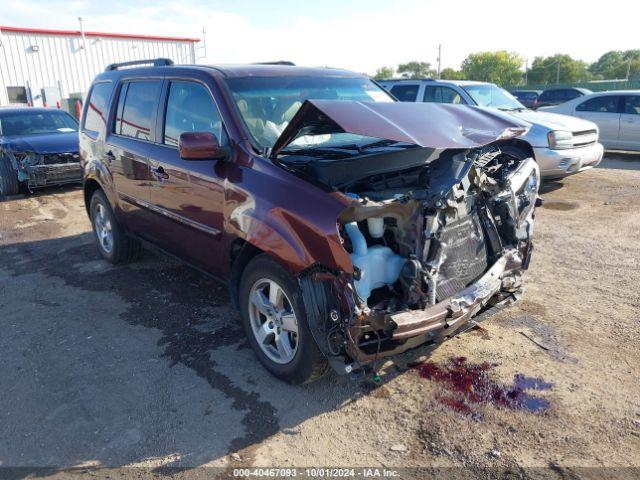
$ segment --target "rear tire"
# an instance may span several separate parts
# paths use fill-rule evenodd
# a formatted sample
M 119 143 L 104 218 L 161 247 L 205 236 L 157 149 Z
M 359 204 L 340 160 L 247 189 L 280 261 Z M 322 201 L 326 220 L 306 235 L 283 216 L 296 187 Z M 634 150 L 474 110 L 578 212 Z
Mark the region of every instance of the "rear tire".
M 98 250 L 102 257 L 113 264 L 124 264 L 129 263 L 137 259 L 141 255 L 142 249 L 141 241 L 130 237 L 125 234 L 122 228 L 118 223 L 108 200 L 102 190 L 96 190 L 92 196 L 90 204 L 90 216 L 92 224 L 94 236 Z
M 18 177 L 9 160 L 4 157 L 0 157 L 0 197 L 16 195 L 19 193 L 19 188 Z
M 276 262 L 267 255 L 263 254 L 254 258 L 244 269 L 240 283 L 239 294 L 240 312 L 246 335 L 258 359 L 269 372 L 278 378 L 290 384 L 300 384 L 313 382 L 325 374 L 328 369 L 328 362 L 317 346 L 308 325 L 301 293 L 297 282 Z M 280 301 L 272 302 L 272 288 L 277 290 Z M 256 307 L 256 292 L 262 294 L 263 303 Z M 282 342 L 286 345 L 283 355 L 281 351 Z M 261 313 L 268 310 L 269 314 Z

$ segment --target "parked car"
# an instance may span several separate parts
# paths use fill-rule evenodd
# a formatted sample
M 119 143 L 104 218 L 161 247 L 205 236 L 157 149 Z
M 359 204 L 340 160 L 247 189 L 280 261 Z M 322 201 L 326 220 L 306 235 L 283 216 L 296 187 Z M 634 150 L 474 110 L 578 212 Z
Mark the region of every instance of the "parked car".
M 528 126 L 512 117 L 491 114 L 481 109 L 448 105 L 399 103 L 367 77 L 346 71 L 278 65 L 214 66 L 172 66 L 155 60 L 157 66 L 120 69 L 117 65 L 97 76 L 89 92 L 81 123 L 80 140 L 86 205 L 100 254 L 113 263 L 131 262 L 141 250 L 141 239 L 227 282 L 251 346 L 262 363 L 273 375 L 292 383 L 309 382 L 324 373 L 330 363 L 340 373 L 428 342 L 438 342 L 462 330 L 473 315 L 516 298 L 521 289 L 521 276 L 529 264 L 533 216 L 539 181 L 538 167 L 531 158 L 520 159 L 501 149 L 514 143 Z
M 24 184 L 30 190 L 46 186 L 70 183 L 80 183 L 82 179 L 82 171 L 79 164 L 78 147 L 78 124 L 68 113 L 55 109 L 21 107 L 23 108 L 0 108 L 0 197 L 19 193 L 20 184 Z
M 406 101 L 446 103 L 481 106 L 494 111 L 502 111 L 519 120 L 529 122 L 532 126 L 528 133 L 520 138 L 523 142 L 511 148 L 510 152 L 522 158 L 533 157 L 538 163 L 543 178 L 561 178 L 593 167 L 600 163 L 603 155 L 603 147 L 598 142 L 598 127 L 593 122 L 552 113 L 528 110 L 515 98 L 505 90 L 491 83 L 470 81 L 430 80 L 388 80 L 379 82 L 394 95 L 398 86 L 412 86 L 417 93 Z
M 538 106 L 538 99 L 542 91 L 540 90 L 517 90 L 509 92 L 516 97 L 521 104 L 528 108 L 532 109 L 536 109 Z
M 546 111 L 579 117 L 593 122 L 598 125 L 600 133 L 600 141 L 606 149 L 612 149 L 640 151 L 640 90 L 630 90 L 626 91 L 614 91 L 593 93 L 550 108 Z
M 536 108 L 540 108 L 558 105 L 582 96 L 592 93 L 592 91 L 584 88 L 571 88 L 551 88 L 543 91 L 538 98 L 538 104 Z

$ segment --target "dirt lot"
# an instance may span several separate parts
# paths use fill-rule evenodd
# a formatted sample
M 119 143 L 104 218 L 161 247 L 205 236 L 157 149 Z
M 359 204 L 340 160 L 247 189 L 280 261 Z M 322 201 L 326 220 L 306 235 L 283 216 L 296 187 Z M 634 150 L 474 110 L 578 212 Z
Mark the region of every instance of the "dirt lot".
M 97 257 L 79 189 L 51 190 L 0 204 L 0 467 L 25 467 L 24 476 L 34 467 L 113 466 L 177 467 L 216 466 L 465 466 L 480 475 L 484 467 L 502 467 L 529 477 L 536 474 L 525 467 L 547 467 L 560 478 L 574 478 L 580 467 L 640 467 L 640 157 L 606 159 L 602 167 L 544 187 L 544 206 L 537 211 L 536 248 L 525 295 L 519 303 L 482 322 L 482 328 L 464 334 L 430 352 L 425 347 L 384 364 L 379 384 L 369 374 L 351 378 L 331 374 L 309 387 L 291 387 L 273 379 L 258 364 L 242 336 L 237 313 L 231 307 L 224 287 L 184 266 L 149 253 L 136 265 L 114 268 Z M 411 363 L 426 354 L 428 363 L 416 368 Z

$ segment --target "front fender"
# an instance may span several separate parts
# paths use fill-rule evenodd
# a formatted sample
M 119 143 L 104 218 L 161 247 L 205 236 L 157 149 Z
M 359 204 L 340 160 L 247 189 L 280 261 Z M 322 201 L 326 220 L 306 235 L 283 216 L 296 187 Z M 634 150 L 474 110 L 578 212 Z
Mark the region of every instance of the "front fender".
M 276 207 L 261 215 L 257 209 L 250 209 L 232 214 L 230 222 L 237 230 L 237 236 L 271 256 L 287 269 L 293 276 L 314 265 L 321 265 L 332 270 L 353 273 L 353 267 L 347 253 L 342 246 L 336 223 L 337 214 L 331 226 L 313 223 L 291 211 L 280 207 Z

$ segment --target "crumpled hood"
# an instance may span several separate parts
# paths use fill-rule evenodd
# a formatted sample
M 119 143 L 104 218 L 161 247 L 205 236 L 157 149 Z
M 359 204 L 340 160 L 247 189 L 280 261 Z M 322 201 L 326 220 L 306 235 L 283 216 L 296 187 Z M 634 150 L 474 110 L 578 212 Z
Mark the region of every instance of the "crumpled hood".
M 68 133 L 44 134 L 39 135 L 25 136 L 5 137 L 2 143 L 5 148 L 9 148 L 16 152 L 33 152 L 39 154 L 64 153 L 77 153 L 79 150 L 79 141 L 77 132 L 72 132 Z
M 274 157 L 291 142 L 301 136 L 340 133 L 349 133 L 413 144 L 423 147 L 443 149 L 456 148 L 475 148 L 498 140 L 512 138 L 524 134 L 531 125 L 499 112 L 492 112 L 476 107 L 457 105 L 430 103 L 386 102 L 369 102 L 334 100 L 306 100 L 276 141 L 270 155 Z
M 515 111 L 509 113 L 516 117 L 532 124 L 538 124 L 544 127 L 554 130 L 581 131 L 596 129 L 596 125 L 592 122 L 579 118 L 555 113 L 529 110 Z

